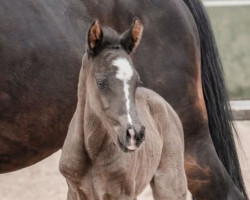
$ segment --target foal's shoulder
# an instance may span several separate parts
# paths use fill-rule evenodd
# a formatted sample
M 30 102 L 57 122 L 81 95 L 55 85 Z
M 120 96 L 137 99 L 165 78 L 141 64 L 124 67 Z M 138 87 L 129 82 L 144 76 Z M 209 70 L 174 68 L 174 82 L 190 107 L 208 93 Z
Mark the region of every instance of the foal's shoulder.
M 153 107 L 157 107 L 161 108 L 164 107 L 165 109 L 166 105 L 168 107 L 169 105 L 163 97 L 162 97 L 157 93 L 152 90 L 143 87 L 139 87 L 136 92 L 136 97 L 137 101 L 142 101 L 149 105 Z
M 142 102 L 148 106 L 150 110 L 151 114 L 155 115 L 167 115 L 174 116 L 174 118 L 178 118 L 177 114 L 169 103 L 161 96 L 157 93 L 149 89 L 141 87 L 139 87 L 136 92 L 136 99 L 139 103 Z
M 161 124 L 163 123 L 169 127 L 172 126 L 176 126 L 180 133 L 181 135 L 183 131 L 183 130 L 181 121 L 178 115 L 172 107 L 165 99 L 155 92 L 151 90 L 146 88 L 141 87 L 137 89 L 136 96 L 136 100 L 145 104 L 146 104 L 151 114 L 157 123 L 157 124 Z

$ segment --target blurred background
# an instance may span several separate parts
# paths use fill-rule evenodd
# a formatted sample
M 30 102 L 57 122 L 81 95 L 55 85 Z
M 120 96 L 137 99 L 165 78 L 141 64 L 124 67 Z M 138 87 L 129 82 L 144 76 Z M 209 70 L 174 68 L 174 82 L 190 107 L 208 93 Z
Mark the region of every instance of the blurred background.
M 208 12 L 215 35 L 224 70 L 229 93 L 231 99 L 250 99 L 250 5 L 250 1 L 215 1 L 207 0 L 206 8 Z M 226 6 L 220 6 L 224 2 Z M 232 2 L 236 2 L 236 5 L 232 5 Z M 248 3 L 249 5 L 243 5 Z
M 250 100 L 250 1 L 247 0 L 243 1 L 225 1 L 227 0 L 216 1 L 208 0 L 204 2 L 212 24 L 222 61 L 229 93 L 231 99 L 241 99 Z M 60 155 L 60 151 L 50 157 L 32 166 L 16 172 L 0 175 L 0 200 L 51 200 L 65 200 L 67 192 L 67 185 L 64 178 L 59 174 L 58 165 Z M 250 169 L 249 165 L 250 159 L 250 150 L 249 146 L 250 142 L 250 123 L 248 115 L 240 115 L 241 121 L 235 121 L 236 127 L 238 131 L 241 144 L 237 143 L 243 174 L 249 194 L 250 196 Z M 239 110 L 246 114 L 250 112 L 250 104 L 246 102 L 239 106 L 237 103 L 233 106 L 234 111 Z M 153 199 L 149 188 L 148 187 L 138 200 L 151 200 Z

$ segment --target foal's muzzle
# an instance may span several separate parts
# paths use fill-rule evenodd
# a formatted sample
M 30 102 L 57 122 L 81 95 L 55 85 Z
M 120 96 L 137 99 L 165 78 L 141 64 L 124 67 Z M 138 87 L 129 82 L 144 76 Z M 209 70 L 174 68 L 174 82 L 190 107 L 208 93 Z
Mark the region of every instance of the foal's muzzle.
M 140 145 L 144 140 L 145 138 L 145 127 L 143 126 L 140 127 L 139 131 L 138 131 L 132 126 L 128 128 L 126 132 L 126 148 L 131 151 L 135 151 Z

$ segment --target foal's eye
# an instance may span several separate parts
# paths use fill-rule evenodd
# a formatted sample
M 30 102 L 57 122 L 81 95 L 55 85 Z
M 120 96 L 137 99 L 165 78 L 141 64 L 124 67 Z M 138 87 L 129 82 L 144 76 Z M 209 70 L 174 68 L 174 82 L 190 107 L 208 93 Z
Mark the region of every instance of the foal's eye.
M 97 85 L 99 89 L 105 89 L 106 87 L 107 86 L 106 81 L 101 80 L 97 80 Z

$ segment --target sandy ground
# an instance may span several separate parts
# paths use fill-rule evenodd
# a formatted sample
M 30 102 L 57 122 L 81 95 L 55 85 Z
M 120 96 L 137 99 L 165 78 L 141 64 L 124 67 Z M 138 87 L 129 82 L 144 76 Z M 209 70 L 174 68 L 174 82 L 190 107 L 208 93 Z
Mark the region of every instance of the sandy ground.
M 66 183 L 64 179 L 60 174 L 58 170 L 58 163 L 60 155 L 59 151 L 48 158 L 37 164 L 27 168 L 11 173 L 0 175 L 0 199 L 3 200 L 65 200 L 67 192 L 67 187 Z M 250 196 L 250 145 L 250 122 L 239 122 L 236 124 L 239 131 L 239 135 L 243 148 L 245 152 L 245 157 L 241 151 L 240 153 L 240 159 L 242 166 L 246 186 Z M 153 200 L 152 195 L 149 187 L 144 192 L 137 200 Z

